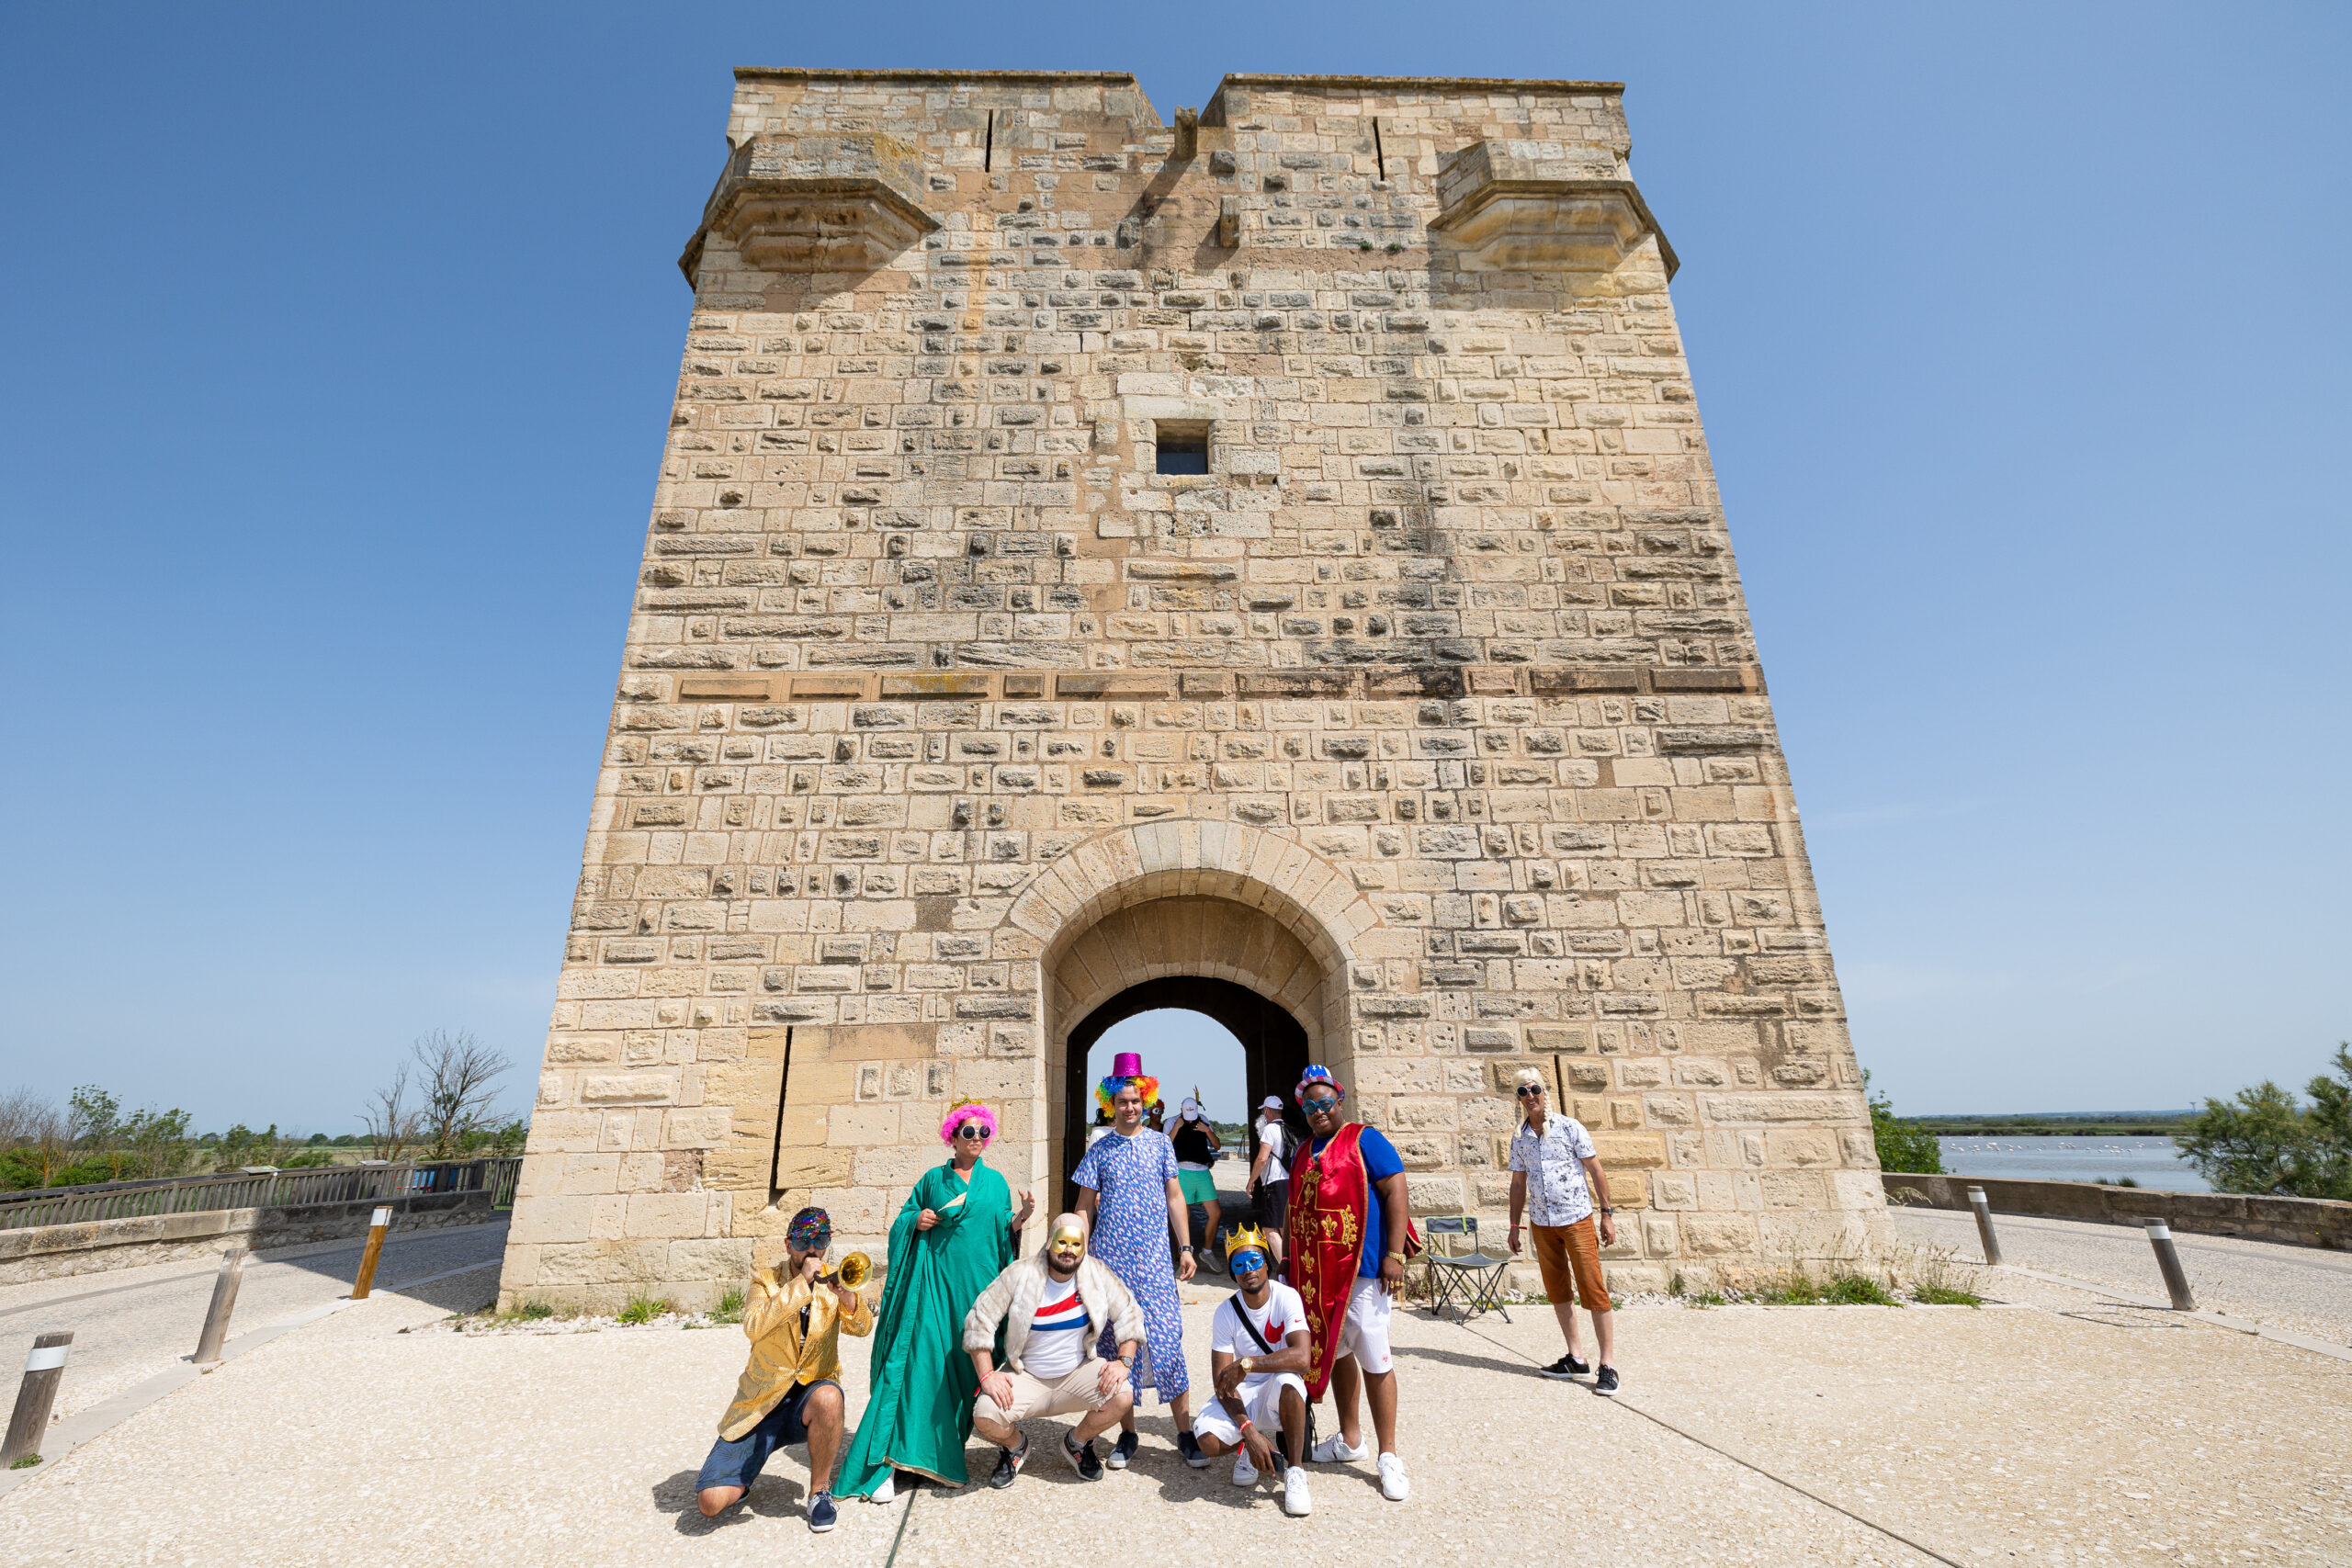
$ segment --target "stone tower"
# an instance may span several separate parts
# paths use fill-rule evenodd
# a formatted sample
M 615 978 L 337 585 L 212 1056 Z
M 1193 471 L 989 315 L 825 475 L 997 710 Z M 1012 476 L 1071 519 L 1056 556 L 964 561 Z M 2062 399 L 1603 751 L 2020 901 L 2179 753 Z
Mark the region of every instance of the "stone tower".
M 682 258 L 693 312 L 545 1057 L 501 1296 L 613 1305 L 635 1285 L 707 1303 L 778 1250 L 793 1208 L 823 1202 L 843 1243 L 874 1248 L 936 1143 L 945 1101 L 978 1094 L 1001 1108 L 997 1166 L 1052 1212 L 1077 1149 L 1086 1044 L 1120 1016 L 1176 1001 L 1225 1020 L 1250 1048 L 1252 1097 L 1325 1060 L 1406 1155 L 1415 1211 L 1503 1217 L 1513 1074 L 1532 1064 L 1594 1133 L 1621 1208 L 1615 1273 L 1635 1287 L 1869 1246 L 1884 1218 L 1860 1082 L 1667 286 L 1677 261 L 1631 176 L 1619 85 L 1581 82 L 1229 75 L 1204 109 L 1165 125 L 1128 74 L 739 70 L 724 170 Z

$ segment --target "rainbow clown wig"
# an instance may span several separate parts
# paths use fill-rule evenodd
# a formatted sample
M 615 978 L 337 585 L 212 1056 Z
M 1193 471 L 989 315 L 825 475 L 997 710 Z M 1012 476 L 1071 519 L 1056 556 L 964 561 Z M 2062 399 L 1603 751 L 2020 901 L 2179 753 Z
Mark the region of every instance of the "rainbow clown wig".
M 1294 1092 L 1295 1100 L 1303 1105 L 1310 1089 L 1316 1088 L 1328 1089 L 1336 1098 L 1344 1102 L 1345 1089 L 1333 1076 L 1328 1066 L 1317 1063 L 1306 1067 Z
M 999 1126 L 997 1116 L 991 1108 L 974 1100 L 959 1099 L 951 1105 L 940 1127 L 940 1135 L 944 1143 L 953 1148 L 957 1128 L 966 1121 L 977 1121 L 985 1128 L 991 1141 L 997 1136 Z

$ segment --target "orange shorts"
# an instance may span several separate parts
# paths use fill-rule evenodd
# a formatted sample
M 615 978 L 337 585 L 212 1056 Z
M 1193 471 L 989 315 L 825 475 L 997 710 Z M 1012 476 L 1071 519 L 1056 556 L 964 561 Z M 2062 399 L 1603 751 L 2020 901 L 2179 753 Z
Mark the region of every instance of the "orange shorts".
M 1546 1294 L 1555 1305 L 1582 1303 L 1589 1310 L 1611 1310 L 1600 1259 L 1596 1220 L 1590 1214 L 1568 1226 L 1531 1225 L 1535 1252 Z

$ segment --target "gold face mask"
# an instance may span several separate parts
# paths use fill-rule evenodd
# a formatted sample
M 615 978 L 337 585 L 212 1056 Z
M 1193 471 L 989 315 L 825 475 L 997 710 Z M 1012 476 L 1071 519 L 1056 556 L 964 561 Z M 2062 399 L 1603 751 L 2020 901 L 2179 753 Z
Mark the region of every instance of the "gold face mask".
M 1085 1247 L 1085 1236 L 1083 1231 L 1074 1227 L 1065 1227 L 1054 1231 L 1050 1235 L 1048 1245 L 1049 1250 L 1057 1250 L 1066 1246 L 1082 1254 Z

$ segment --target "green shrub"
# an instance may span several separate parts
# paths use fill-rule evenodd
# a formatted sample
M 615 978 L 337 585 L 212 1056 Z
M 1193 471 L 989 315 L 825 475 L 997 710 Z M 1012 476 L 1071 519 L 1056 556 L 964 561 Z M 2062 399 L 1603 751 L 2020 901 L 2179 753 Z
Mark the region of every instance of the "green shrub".
M 1819 1305 L 1823 1299 L 1820 1284 L 1801 1269 L 1792 1269 L 1764 1284 L 1756 1292 L 1756 1298 L 1766 1305 Z
M 710 1314 L 713 1321 L 720 1323 L 741 1323 L 746 1304 L 744 1294 L 741 1290 L 728 1292 L 719 1301 Z
M 2337 1046 L 2332 1076 L 2324 1072 L 2305 1087 L 2312 1103 L 2306 1109 L 2293 1093 L 2270 1081 L 2240 1090 L 2232 1101 L 2210 1099 L 2177 1143 L 2182 1156 L 2217 1191 L 2352 1201 L 2352 1043 Z
M 667 1299 L 638 1294 L 633 1296 L 616 1316 L 620 1323 L 637 1325 L 648 1324 L 673 1311 L 673 1303 Z
M 1980 1306 L 1984 1298 L 1962 1285 L 1955 1255 L 1951 1249 L 1930 1249 L 1920 1255 L 1914 1273 L 1911 1291 L 1913 1298 L 1923 1304 Z
M 1869 1096 L 1868 1103 L 1881 1170 L 1917 1174 L 1943 1174 L 1939 1144 L 1936 1135 L 1894 1114 L 1890 1098 L 1883 1093 Z M 1870 1076 L 1867 1071 L 1863 1074 L 1866 1090 Z
M 1834 1277 L 1822 1290 L 1822 1299 L 1830 1305 L 1873 1305 L 1893 1306 L 1900 1304 L 1895 1297 L 1875 1280 L 1864 1275 L 1851 1272 Z
M 1923 1304 L 1978 1307 L 1983 1304 L 1983 1297 L 1968 1291 L 1943 1285 L 1920 1284 L 1914 1287 L 1912 1293 L 1914 1299 Z
M 9 1466 L 11 1470 L 21 1470 L 38 1467 L 42 1461 L 41 1456 L 36 1452 L 21 1456 Z

